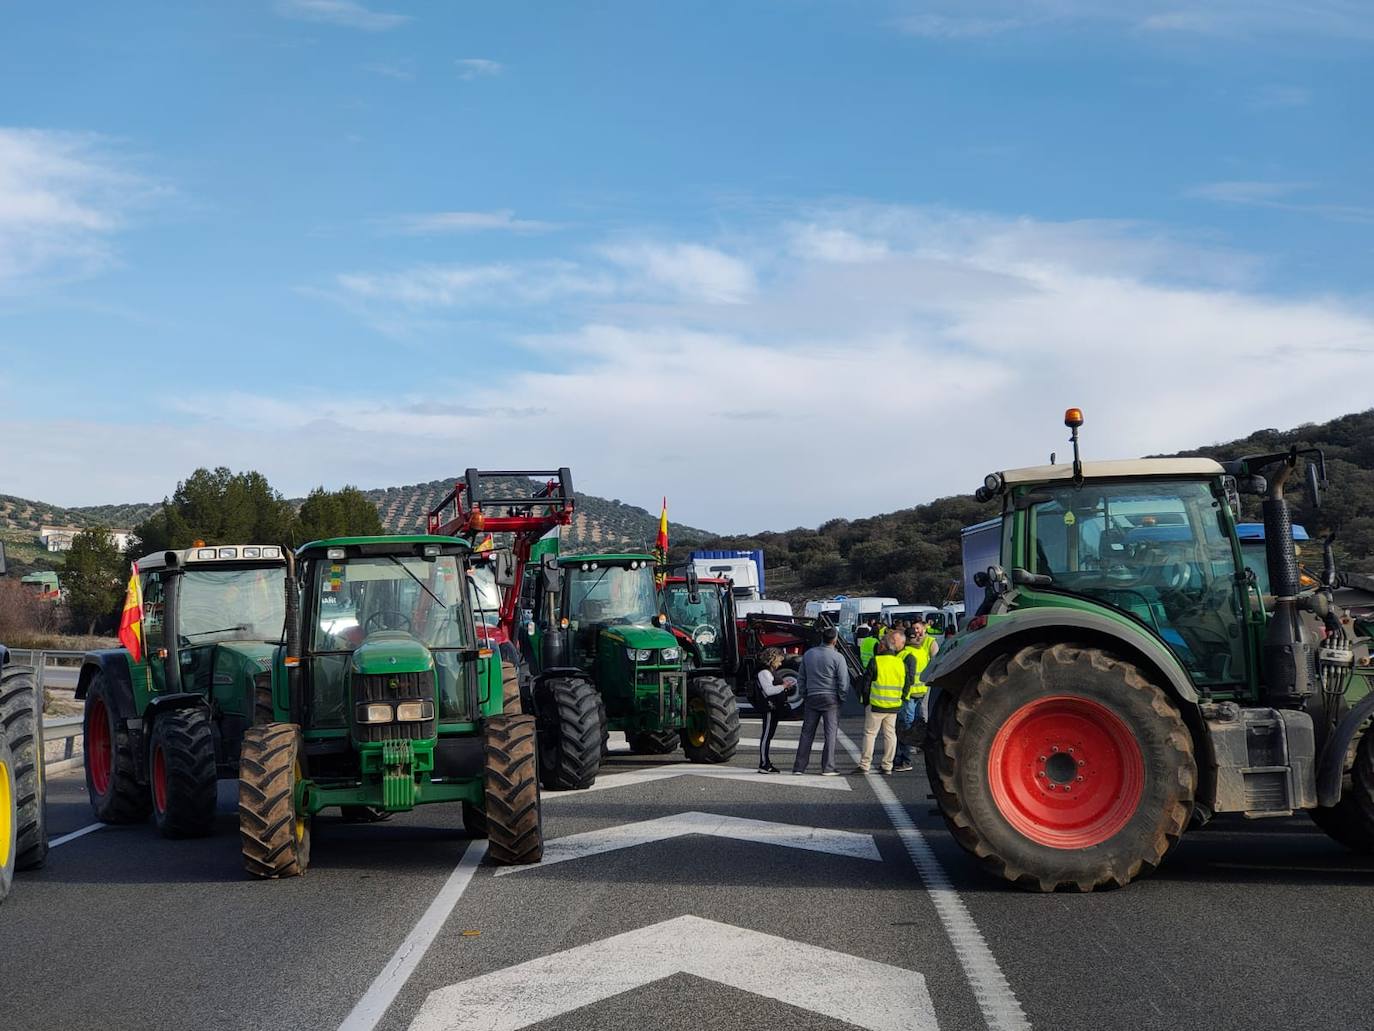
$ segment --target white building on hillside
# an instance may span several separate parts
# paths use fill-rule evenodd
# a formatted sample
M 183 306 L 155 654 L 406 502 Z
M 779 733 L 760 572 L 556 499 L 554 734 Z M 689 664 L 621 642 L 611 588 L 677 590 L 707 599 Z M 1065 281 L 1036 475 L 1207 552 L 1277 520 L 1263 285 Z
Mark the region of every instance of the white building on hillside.
M 82 531 L 80 527 L 59 527 L 41 526 L 39 535 L 39 539 L 48 552 L 61 552 L 70 550 L 75 536 Z M 127 547 L 132 534 L 128 529 L 112 529 L 110 533 L 118 549 L 123 552 Z

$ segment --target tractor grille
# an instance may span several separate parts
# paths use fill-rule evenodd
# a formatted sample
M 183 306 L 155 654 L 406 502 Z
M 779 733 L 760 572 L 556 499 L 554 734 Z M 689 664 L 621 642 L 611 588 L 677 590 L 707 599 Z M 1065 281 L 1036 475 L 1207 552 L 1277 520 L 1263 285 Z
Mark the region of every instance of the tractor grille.
M 356 720 L 357 706 L 369 702 L 428 701 L 433 702 L 434 695 L 432 673 L 402 673 L 398 674 L 372 674 L 353 677 L 354 699 L 354 737 L 361 742 L 372 742 L 396 740 L 414 740 L 435 737 L 436 723 L 434 719 L 416 722 L 394 722 L 382 724 L 358 724 Z

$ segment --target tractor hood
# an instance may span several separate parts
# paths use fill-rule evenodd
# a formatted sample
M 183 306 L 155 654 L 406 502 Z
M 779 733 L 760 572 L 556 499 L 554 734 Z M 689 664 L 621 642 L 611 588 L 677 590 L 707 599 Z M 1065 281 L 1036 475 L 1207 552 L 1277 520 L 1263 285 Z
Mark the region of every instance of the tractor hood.
M 244 641 L 233 641 L 229 642 L 220 642 L 215 645 L 221 657 L 228 654 L 239 658 L 245 666 L 253 666 L 260 670 L 266 670 L 271 668 L 273 656 L 281 647 L 280 643 L 272 642 Z
M 619 642 L 628 648 L 645 649 L 662 649 L 676 647 L 678 642 L 670 631 L 650 626 L 618 625 L 605 630 L 603 635 L 606 639 Z
M 433 669 L 433 657 L 428 648 L 404 631 L 388 630 L 373 633 L 353 653 L 351 659 L 352 671 L 356 674 L 365 675 L 374 674 L 427 672 Z

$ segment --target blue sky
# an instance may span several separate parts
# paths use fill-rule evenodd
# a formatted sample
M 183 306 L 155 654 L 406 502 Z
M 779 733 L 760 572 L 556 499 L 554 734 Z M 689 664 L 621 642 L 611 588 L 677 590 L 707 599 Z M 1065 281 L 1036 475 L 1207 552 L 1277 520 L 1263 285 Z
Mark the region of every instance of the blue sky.
M 1136 0 L 499 4 L 266 0 L 3 5 L 0 62 L 0 492 L 74 505 L 161 498 L 198 464 L 260 469 L 288 495 L 322 484 L 394 485 L 450 475 L 466 466 L 571 465 L 584 489 L 650 506 L 667 492 L 676 519 L 723 530 L 778 528 L 902 507 L 975 485 L 987 469 L 1039 462 L 1062 442 L 1058 416 L 1068 403 L 1088 409 L 1087 446 L 1100 456 L 1155 452 L 1367 408 L 1374 363 L 1374 129 L 1374 9 L 1348 0 L 1222 0 L 1200 5 Z M 879 474 L 854 449 L 875 436 L 897 441 L 904 460 Z

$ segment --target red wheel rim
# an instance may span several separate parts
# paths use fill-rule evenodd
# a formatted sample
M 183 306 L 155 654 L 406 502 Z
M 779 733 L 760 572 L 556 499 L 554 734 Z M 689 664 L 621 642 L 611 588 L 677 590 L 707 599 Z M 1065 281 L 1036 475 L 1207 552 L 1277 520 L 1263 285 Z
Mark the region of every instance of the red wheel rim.
M 1123 720 L 1100 703 L 1072 696 L 1054 696 L 1029 702 L 1012 714 L 994 738 L 988 760 L 988 779 L 995 804 L 1010 826 L 1033 842 L 1060 849 L 1082 849 L 1100 844 L 1119 832 L 1136 812 L 1144 791 L 1144 765 L 1138 743 Z
M 165 753 L 160 743 L 154 749 L 152 763 L 152 789 L 154 805 L 158 813 L 166 812 L 166 798 L 167 794 L 166 781 L 166 768 Z
M 113 753 L 108 711 L 103 699 L 99 697 L 90 702 L 86 733 L 86 753 L 92 788 L 99 797 L 106 795 L 110 786 Z

